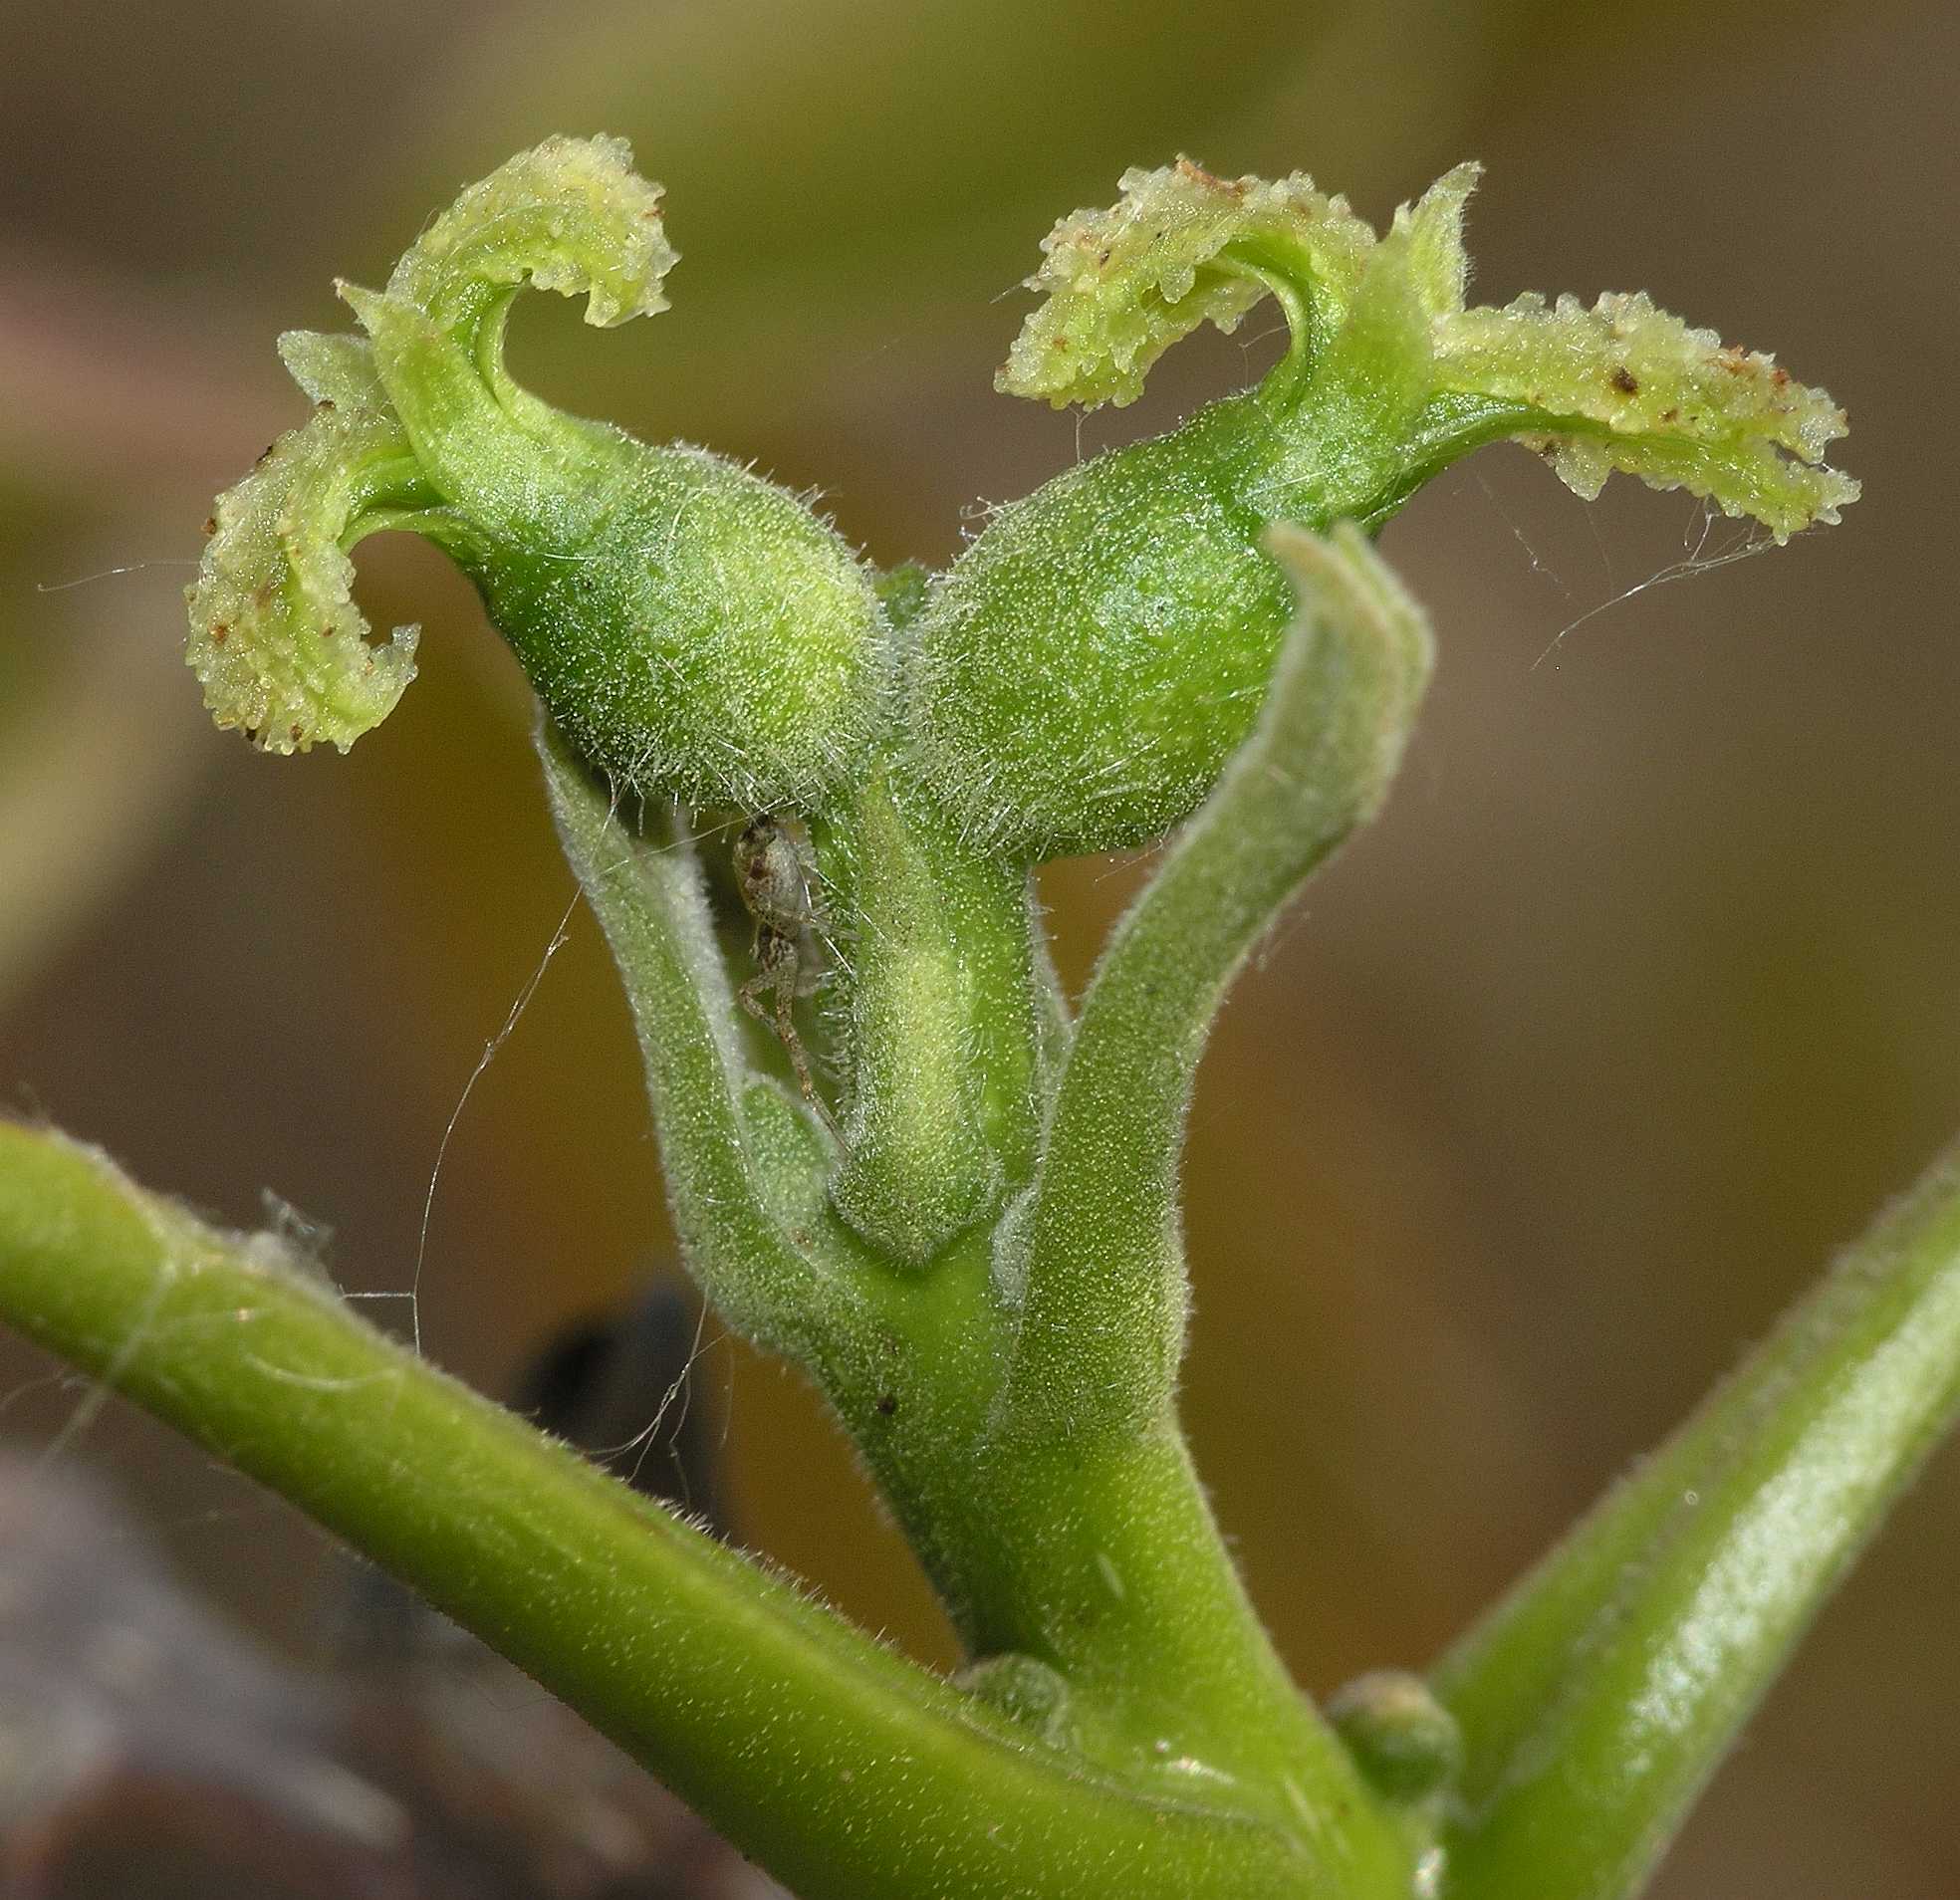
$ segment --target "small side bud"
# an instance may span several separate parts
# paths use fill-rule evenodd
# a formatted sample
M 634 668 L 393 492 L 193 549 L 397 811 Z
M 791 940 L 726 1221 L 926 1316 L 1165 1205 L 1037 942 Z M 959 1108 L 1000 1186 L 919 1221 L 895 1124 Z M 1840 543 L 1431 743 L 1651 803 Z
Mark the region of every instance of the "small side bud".
M 931 572 L 918 562 L 907 561 L 877 575 L 874 582 L 875 593 L 894 633 L 902 634 L 919 618 L 930 596 L 933 578 Z
M 1385 1798 L 1404 1805 L 1420 1802 L 1448 1789 L 1462 1772 L 1462 1739 L 1456 1719 L 1438 1701 L 1420 1677 L 1397 1671 L 1378 1671 L 1361 1676 L 1341 1689 L 1329 1703 L 1326 1713 L 1366 1779 Z
M 1055 1747 L 1067 1746 L 1072 1738 L 1072 1692 L 1066 1679 L 1055 1668 L 1028 1654 L 1013 1652 L 994 1655 L 969 1666 L 955 1679 L 959 1687 Z

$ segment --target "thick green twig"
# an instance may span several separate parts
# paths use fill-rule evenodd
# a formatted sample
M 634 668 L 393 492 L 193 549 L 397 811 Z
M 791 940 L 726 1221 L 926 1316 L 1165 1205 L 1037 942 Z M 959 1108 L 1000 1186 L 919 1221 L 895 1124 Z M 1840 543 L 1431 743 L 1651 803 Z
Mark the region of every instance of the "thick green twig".
M 851 1629 L 828 1611 L 376 1333 L 267 1237 L 222 1236 L 130 1183 L 102 1155 L 58 1136 L 0 1123 L 0 1318 L 107 1382 L 301 1507 L 518 1663 L 636 1756 L 805 1900 L 1351 1900 L 1314 1875 L 1321 1856 L 1284 1830 L 1116 1784 Z

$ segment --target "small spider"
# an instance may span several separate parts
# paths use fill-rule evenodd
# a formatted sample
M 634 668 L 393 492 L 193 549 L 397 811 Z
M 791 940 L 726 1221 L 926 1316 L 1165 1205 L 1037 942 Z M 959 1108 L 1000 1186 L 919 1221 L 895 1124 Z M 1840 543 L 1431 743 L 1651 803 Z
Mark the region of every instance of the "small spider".
M 740 988 L 737 1000 L 758 1020 L 773 1026 L 791 1061 L 805 1098 L 840 1142 L 843 1137 L 828 1107 L 817 1093 L 806 1055 L 791 1017 L 795 998 L 813 993 L 823 976 L 817 938 L 817 915 L 810 888 L 808 861 L 798 838 L 778 821 L 763 815 L 748 822 L 735 842 L 733 857 L 737 886 L 755 925 L 753 953 L 759 966 L 758 974 Z M 764 1003 L 773 994 L 773 1013 Z

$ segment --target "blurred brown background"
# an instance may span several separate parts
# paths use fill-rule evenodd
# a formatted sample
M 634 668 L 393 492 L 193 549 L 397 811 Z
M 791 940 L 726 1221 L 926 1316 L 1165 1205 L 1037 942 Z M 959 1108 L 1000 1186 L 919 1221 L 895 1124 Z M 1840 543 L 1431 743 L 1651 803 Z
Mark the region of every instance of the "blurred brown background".
M 687 436 L 811 485 L 877 559 L 950 557 L 970 503 L 1020 494 L 1075 457 L 1232 386 L 1273 352 L 1266 322 L 1176 352 L 1138 412 L 1082 424 L 991 393 L 1038 240 L 1054 217 L 1181 149 L 1227 171 L 1308 168 L 1377 218 L 1464 154 L 1490 165 L 1471 229 L 1482 294 L 1633 287 L 1828 385 L 1854 420 L 1840 458 L 1867 486 L 1845 525 L 1765 557 L 1674 579 L 1705 527 L 1696 504 L 1615 485 L 1592 515 L 1517 450 L 1491 450 L 1425 492 L 1385 543 L 1436 614 L 1444 661 L 1428 718 L 1387 819 L 1325 879 L 1233 1001 L 1203 1075 L 1188 1176 L 1198 1314 L 1186 1412 L 1221 1513 L 1290 1657 L 1317 1690 L 1370 1665 L 1424 1660 L 1712 1378 L 1960 1120 L 1960 703 L 1946 475 L 1960 20 L 1943 4 L 1555 6 L 1547 0 L 1221 0 L 1214 6 L 785 0 L 592 7 L 262 0 L 185 10 L 81 0 L 0 18 L 0 1089 L 233 1222 L 257 1221 L 264 1187 L 334 1228 L 332 1267 L 351 1288 L 407 1288 L 442 1130 L 571 899 L 535 790 L 523 687 L 462 586 L 428 550 L 379 541 L 362 553 L 370 617 L 425 622 L 421 682 L 353 756 L 268 761 L 208 727 L 178 657 L 181 594 L 209 501 L 302 406 L 271 350 L 278 329 L 342 323 L 330 276 L 372 280 L 454 187 L 552 129 L 623 131 L 669 191 L 673 311 L 611 336 L 531 299 L 515 356 L 547 393 L 655 437 Z M 1960 1893 L 1959 1458 L 1946 1454 L 1831 1611 L 1693 1823 L 1656 1891 L 1667 1900 L 1928 1900 Z M 666 1240 L 633 1053 L 597 929 L 585 914 L 466 1103 L 438 1177 L 420 1286 L 423 1339 L 451 1368 L 496 1385 L 546 1330 L 657 1272 Z M 921 1654 L 944 1655 L 944 1634 L 833 1431 L 795 1380 L 721 1344 L 696 1373 L 727 1390 L 737 1505 L 749 1537 Z M 292 1517 L 113 1407 L 59 1453 L 135 1491 L 179 1561 L 287 1645 L 312 1643 L 327 1552 Z M 1079 979 L 1130 873 L 1079 862 L 1050 877 L 1064 967 Z M 0 1344 L 0 1432 L 51 1437 L 81 1396 L 23 1350 Z

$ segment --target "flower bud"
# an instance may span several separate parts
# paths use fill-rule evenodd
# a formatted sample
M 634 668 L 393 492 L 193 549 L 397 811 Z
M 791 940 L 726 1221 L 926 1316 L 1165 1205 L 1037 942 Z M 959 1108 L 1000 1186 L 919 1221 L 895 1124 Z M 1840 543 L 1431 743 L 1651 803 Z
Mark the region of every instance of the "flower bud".
M 1447 1788 L 1461 1773 L 1463 1747 L 1459 1724 L 1419 1677 L 1398 1671 L 1376 1671 L 1346 1684 L 1328 1704 L 1327 1715 L 1369 1782 L 1386 1797 L 1397 1802 L 1419 1802 Z

